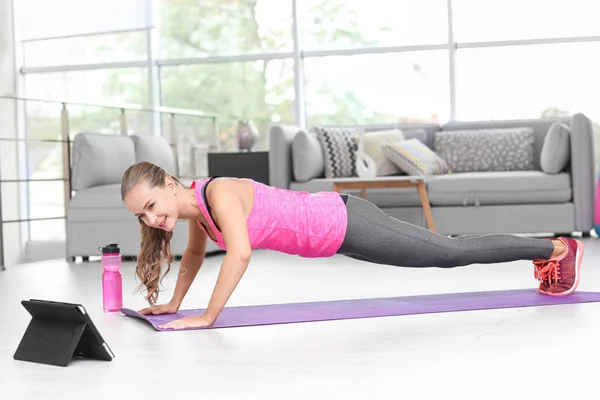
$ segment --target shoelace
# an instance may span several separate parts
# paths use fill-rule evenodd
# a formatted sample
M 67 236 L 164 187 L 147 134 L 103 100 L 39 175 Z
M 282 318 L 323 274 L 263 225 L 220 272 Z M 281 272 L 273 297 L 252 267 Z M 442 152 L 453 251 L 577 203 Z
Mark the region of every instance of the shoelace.
M 547 282 L 550 284 L 554 283 L 558 283 L 560 276 L 560 269 L 558 268 L 559 262 L 557 261 L 546 260 L 542 261 L 535 261 L 534 263 L 535 267 L 534 271 L 534 275 L 537 280 Z

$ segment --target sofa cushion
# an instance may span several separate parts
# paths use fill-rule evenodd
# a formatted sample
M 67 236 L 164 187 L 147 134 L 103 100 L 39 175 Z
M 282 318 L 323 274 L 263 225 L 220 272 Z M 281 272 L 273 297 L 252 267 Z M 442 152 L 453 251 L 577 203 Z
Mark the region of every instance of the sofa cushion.
M 292 162 L 294 178 L 297 181 L 304 182 L 316 178 L 324 177 L 324 154 L 320 143 L 315 133 L 302 130 L 295 135 L 292 142 Z
M 394 188 L 374 189 L 367 189 L 367 199 L 379 207 L 395 207 L 418 206 L 422 205 L 416 188 Z M 291 182 L 290 186 L 290 190 L 303 191 L 314 193 L 322 191 L 333 191 L 333 179 L 322 178 L 313 180 L 306 182 Z M 361 193 L 360 189 L 351 189 L 347 190 L 343 190 L 343 193 L 360 197 Z
M 109 134 L 85 133 L 79 133 L 74 137 L 72 155 L 72 172 L 71 181 L 73 190 L 77 191 L 96 186 L 120 183 L 123 175 L 127 168 L 136 162 L 134 144 L 129 136 Z
M 116 221 L 131 220 L 135 222 L 135 217 L 122 202 L 120 196 L 120 183 L 97 186 L 78 191 L 72 198 L 69 204 L 67 215 L 68 220 L 74 222 L 81 222 L 102 221 L 107 222 Z
M 561 173 L 567 166 L 570 160 L 570 128 L 565 124 L 561 122 L 557 122 L 551 126 L 544 140 L 544 142 L 540 156 L 540 164 L 542 171 L 551 174 Z
M 385 145 L 383 151 L 387 158 L 402 171 L 409 175 L 430 175 L 445 174 L 449 172 L 447 163 L 422 142 L 417 139 L 410 139 Z
M 463 172 L 492 171 L 521 171 L 534 169 L 534 130 L 528 126 L 519 128 L 483 129 L 448 131 L 437 132 L 434 143 L 434 151 L 447 162 L 451 170 L 456 173 Z
M 356 158 L 355 153 L 357 150 L 357 145 L 352 139 L 353 136 L 357 136 L 359 131 L 358 128 L 333 128 L 315 127 L 314 130 L 320 143 L 324 153 L 325 169 L 325 177 L 327 178 L 356 176 Z
M 178 176 L 178 170 L 174 152 L 170 144 L 167 139 L 161 136 L 147 135 L 132 135 L 131 138 L 135 144 L 136 162 L 148 161 L 153 163 L 166 170 L 171 175 Z
M 433 206 L 447 206 L 451 205 L 464 206 L 502 204 L 513 204 L 560 203 L 570 201 L 572 192 L 569 173 L 563 173 L 551 175 L 538 171 L 509 171 L 507 172 L 475 172 L 454 174 L 438 176 L 428 182 L 428 191 L 430 202 Z

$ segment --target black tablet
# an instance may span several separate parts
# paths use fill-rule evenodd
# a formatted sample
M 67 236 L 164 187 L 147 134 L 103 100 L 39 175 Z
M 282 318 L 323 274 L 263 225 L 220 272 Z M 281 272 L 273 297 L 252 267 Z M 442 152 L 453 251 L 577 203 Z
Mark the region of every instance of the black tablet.
M 32 318 L 22 339 L 14 355 L 14 359 L 66 367 L 73 358 L 88 358 L 107 361 L 111 361 L 115 357 L 111 350 L 98 331 L 84 307 L 80 304 L 76 304 L 34 299 L 21 301 L 22 306 L 31 314 Z

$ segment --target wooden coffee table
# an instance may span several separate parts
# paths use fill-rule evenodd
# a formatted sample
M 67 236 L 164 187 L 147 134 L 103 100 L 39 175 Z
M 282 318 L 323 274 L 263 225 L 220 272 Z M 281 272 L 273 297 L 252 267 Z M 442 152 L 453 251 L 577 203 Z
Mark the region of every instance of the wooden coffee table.
M 427 193 L 425 186 L 425 181 L 432 179 L 432 176 L 384 176 L 373 179 L 353 177 L 347 178 L 333 178 L 333 190 L 337 192 L 347 189 L 361 189 L 361 198 L 366 199 L 366 190 L 372 188 L 395 188 L 412 187 L 416 188 L 419 195 L 424 214 L 428 228 L 435 233 L 435 226 Z

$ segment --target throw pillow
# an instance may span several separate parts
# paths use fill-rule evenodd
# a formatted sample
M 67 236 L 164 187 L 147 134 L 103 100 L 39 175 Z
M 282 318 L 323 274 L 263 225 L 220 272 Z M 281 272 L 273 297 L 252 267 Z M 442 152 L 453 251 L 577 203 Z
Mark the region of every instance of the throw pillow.
M 405 138 L 402 131 L 398 129 L 394 129 L 390 130 L 368 132 L 364 134 L 364 153 L 373 159 L 377 168 L 377 176 L 383 176 L 397 174 L 400 172 L 396 166 L 387 158 L 383 152 L 383 146 L 389 144 L 400 141 L 405 140 Z M 359 135 L 358 137 L 353 137 L 354 143 L 358 146 L 360 139 Z
M 557 174 L 563 171 L 570 161 L 570 128 L 562 122 L 557 122 L 551 125 L 546 136 L 545 136 L 540 156 L 540 166 L 543 172 L 550 174 Z
M 405 172 L 409 175 L 430 175 L 445 174 L 450 172 L 446 162 L 422 142 L 417 139 L 410 139 L 390 144 L 384 146 L 384 152 L 390 161 L 396 165 L 401 170 Z
M 534 148 L 534 132 L 532 128 L 523 127 L 521 128 L 503 128 L 450 131 L 441 131 L 436 133 L 434 141 L 434 151 L 448 163 L 450 169 L 454 172 L 505 171 L 533 170 Z
M 323 150 L 325 169 L 325 178 L 346 177 L 351 177 L 356 176 L 356 160 L 355 153 L 357 150 L 357 145 L 352 139 L 353 136 L 357 136 L 359 132 L 358 128 L 335 128 L 315 127 L 314 130 Z
M 315 178 L 321 178 L 324 174 L 324 157 L 322 148 L 319 141 L 314 133 L 308 133 L 304 131 L 299 131 L 294 137 L 292 144 L 292 157 L 294 180 L 300 182 L 305 182 Z

